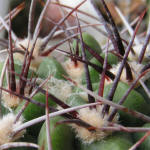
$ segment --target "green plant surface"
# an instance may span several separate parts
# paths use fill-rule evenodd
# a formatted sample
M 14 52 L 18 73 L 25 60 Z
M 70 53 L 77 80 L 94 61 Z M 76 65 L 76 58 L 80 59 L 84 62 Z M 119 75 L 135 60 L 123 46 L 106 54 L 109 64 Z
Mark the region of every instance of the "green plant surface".
M 24 116 L 25 121 L 29 121 L 36 118 L 41 116 L 44 115 L 45 115 L 45 110 L 44 106 L 42 109 L 41 107 L 36 105 L 37 104 L 29 103 L 28 105 L 22 114 L 23 118 Z M 42 125 L 42 123 L 38 123 L 40 124 L 37 124 L 33 126 L 32 126 L 27 129 L 30 134 L 34 136 L 37 136 Z M 36 101 L 36 102 L 40 102 L 44 104 L 45 104 L 46 100 L 46 99 L 45 95 L 41 93 L 37 93 L 32 99 Z M 25 105 L 26 101 L 24 101 L 26 100 L 22 101 L 20 105 L 16 108 L 15 113 L 18 113 L 19 111 L 22 107 L 23 106 Z M 51 99 L 47 99 L 49 100 L 49 106 L 53 106 L 55 107 L 56 105 Z
M 148 136 L 140 145 L 137 150 L 149 150 L 150 148 L 150 137 Z M 142 138 L 145 134 L 147 132 L 137 132 L 133 134 L 133 138 L 135 141 L 136 142 Z M 142 126 L 144 128 L 150 128 L 150 123 L 147 123 Z
M 55 117 L 50 119 L 50 131 L 51 139 L 52 149 L 55 150 L 75 150 L 74 147 L 74 136 L 75 138 L 73 131 L 72 133 L 71 127 L 65 124 L 61 124 L 57 125 L 57 122 L 64 120 L 65 119 L 59 116 Z M 48 150 L 47 142 L 46 131 L 46 124 L 44 123 L 40 131 L 38 138 L 38 143 L 40 147 L 40 150 Z
M 115 133 L 107 137 L 103 140 L 94 142 L 95 143 L 88 144 L 84 144 L 80 142 L 78 143 L 80 143 L 79 148 L 78 150 L 127 150 L 131 147 L 133 143 L 132 144 L 132 140 L 129 134 L 125 133 Z
M 99 54 L 100 54 L 102 50 L 101 49 L 100 45 L 99 44 L 93 36 L 86 32 L 83 32 L 82 34 L 83 42 L 94 51 L 98 53 Z M 92 56 L 90 52 L 89 53 L 87 49 L 85 49 L 86 57 L 88 60 L 92 58 Z M 74 50 L 76 50 L 77 42 L 78 41 L 74 40 L 72 45 L 73 45 Z M 79 53 L 81 57 L 82 52 L 81 48 L 81 44 L 79 42 Z
M 86 104 L 87 103 L 83 98 L 78 95 L 72 94 L 74 95 L 72 95 L 69 97 L 68 98 L 66 101 L 66 102 L 69 106 L 73 107 Z
M 45 79 L 46 78 L 51 75 L 56 78 L 59 79 L 64 79 L 63 75 L 67 75 L 66 71 L 64 69 L 60 63 L 53 57 L 47 57 L 45 58 L 44 58 L 39 67 L 37 71 L 38 76 Z
M 149 103 L 148 105 L 144 99 L 141 94 L 134 90 L 132 90 L 128 96 L 123 104 L 123 106 L 124 106 L 132 110 L 135 110 L 144 114 L 148 115 L 150 113 L 150 109 L 148 108 L 150 108 Z M 136 117 L 129 115 L 127 113 L 120 111 L 119 112 L 120 116 L 120 120 L 123 125 L 131 126 L 135 126 L 139 125 L 138 126 L 143 124 L 143 120 L 142 122 L 141 120 L 136 118 Z M 115 92 L 114 99 L 113 97 L 113 102 L 118 103 L 127 90 L 128 90 L 129 86 L 127 84 L 120 82 L 119 83 Z M 107 96 L 110 90 L 111 90 L 112 84 L 108 84 L 110 85 L 106 85 L 104 91 L 104 97 L 107 98 Z

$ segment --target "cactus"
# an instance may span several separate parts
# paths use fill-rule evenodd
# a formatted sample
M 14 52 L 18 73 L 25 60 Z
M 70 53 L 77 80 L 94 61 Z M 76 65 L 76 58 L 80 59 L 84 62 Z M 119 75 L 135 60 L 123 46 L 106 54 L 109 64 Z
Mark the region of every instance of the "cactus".
M 149 88 L 149 59 L 148 55 L 149 49 L 149 43 L 150 34 L 148 29 L 144 43 L 138 43 L 140 37 L 137 32 L 143 19 L 145 11 L 141 13 L 137 24 L 132 33 L 131 40 L 129 35 L 124 39 L 113 18 L 104 0 L 95 0 L 79 1 L 75 7 L 72 0 L 71 7 L 66 5 L 67 0 L 54 2 L 49 0 L 45 1 L 41 1 L 31 0 L 30 4 L 26 6 L 22 3 L 14 8 L 4 19 L 0 17 L 2 27 L 6 29 L 8 33 L 8 40 L 0 39 L 0 43 L 4 48 L 0 54 L 5 53 L 7 57 L 0 64 L 0 135 L 0 149 L 29 149 L 36 148 L 42 150 L 61 150 L 65 149 L 72 150 L 83 150 L 88 149 L 92 150 L 107 149 L 122 150 L 130 148 L 132 150 L 138 147 L 142 149 L 149 146 L 148 142 L 142 143 L 149 133 L 149 124 L 143 127 L 143 123 L 150 122 L 149 95 L 148 86 Z M 21 10 L 25 7 L 29 11 L 28 20 L 28 26 L 24 25 L 28 30 L 26 35 L 23 31 L 16 35 L 11 25 L 11 22 L 18 24 L 13 18 L 16 12 Z M 44 19 L 48 21 L 49 25 L 53 27 L 46 35 L 42 36 L 42 30 L 47 27 L 43 23 Z M 57 13 L 61 16 L 61 20 L 56 23 L 57 18 L 52 19 L 56 14 L 50 16 L 46 15 L 54 9 L 59 10 Z M 100 21 L 105 31 L 98 32 L 102 29 L 100 24 L 97 28 L 95 24 L 87 24 L 89 18 Z M 40 5 L 43 8 L 38 19 L 35 8 Z M 89 29 L 83 29 L 87 26 L 97 30 L 97 34 L 90 33 Z M 106 37 L 105 44 L 101 42 L 101 34 Z M 86 8 L 91 8 L 91 13 L 87 15 Z M 79 13 L 86 16 L 82 19 Z M 147 132 L 145 135 L 138 132 Z M 69 44 L 64 46 L 66 40 Z M 58 36 L 61 32 L 64 36 Z M 126 132 L 134 132 L 132 134 Z

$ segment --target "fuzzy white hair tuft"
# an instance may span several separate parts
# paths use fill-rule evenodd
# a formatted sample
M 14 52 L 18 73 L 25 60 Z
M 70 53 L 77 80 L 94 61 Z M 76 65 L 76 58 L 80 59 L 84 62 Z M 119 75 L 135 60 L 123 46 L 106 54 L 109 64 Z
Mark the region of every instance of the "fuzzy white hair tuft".
M 108 114 L 106 114 L 103 118 L 102 111 L 103 106 L 101 105 L 99 105 L 92 109 L 88 107 L 89 108 L 84 108 L 80 110 L 79 109 L 79 113 L 78 117 L 82 120 L 89 123 L 91 125 L 97 128 L 95 132 L 91 132 L 87 130 L 88 129 L 82 127 L 75 124 L 72 124 L 72 126 L 77 134 L 76 135 L 77 137 L 81 139 L 83 143 L 89 144 L 95 141 L 101 140 L 113 132 L 103 131 L 98 128 L 103 127 L 107 127 L 109 123 L 107 120 L 109 116 L 109 115 L 112 111 L 112 109 L 111 107 Z M 112 122 L 117 123 L 119 117 L 117 113 L 116 115 L 112 121 Z
M 21 133 L 16 134 L 18 135 L 13 136 L 13 129 L 14 129 L 20 125 L 22 124 L 23 120 L 20 116 L 20 119 L 15 123 L 14 124 L 16 117 L 13 113 L 10 113 L 8 114 L 4 116 L 2 116 L 4 117 L 0 119 L 0 145 L 10 142 L 11 142 L 23 136 L 23 135 L 25 131 L 26 130 L 19 132 Z
M 37 70 L 37 69 L 41 62 L 43 58 L 44 57 L 39 56 L 40 52 L 40 48 L 41 48 L 43 42 L 41 38 L 38 38 L 35 45 L 33 53 L 34 60 L 33 58 L 31 62 L 31 67 L 33 70 Z M 34 40 L 30 40 L 30 42 L 28 38 L 26 38 L 17 42 L 16 43 L 16 47 L 20 49 L 24 49 L 22 47 L 26 48 L 30 52 L 34 43 Z M 21 63 L 24 59 L 24 55 L 23 55 L 19 53 L 15 53 L 15 58 L 21 61 Z
M 74 80 L 78 83 L 81 83 L 81 77 L 84 72 L 84 64 L 81 62 L 77 61 L 77 67 L 73 61 L 70 60 L 72 59 L 69 59 L 64 63 L 64 67 L 68 75 Z
M 140 73 L 141 71 L 144 66 L 143 64 L 140 64 L 134 61 L 130 62 L 128 62 L 131 68 L 133 79 L 132 81 L 127 80 L 126 77 L 126 69 L 124 68 L 121 75 L 120 80 L 121 81 L 129 84 L 129 85 L 133 83 L 133 82 L 136 78 L 138 75 L 137 73 L 141 74 Z M 118 64 L 114 67 L 111 69 L 110 70 L 112 73 L 116 75 L 118 73 L 120 65 L 122 64 L 120 63 Z M 142 79 L 142 81 L 148 80 L 147 79 L 149 78 L 150 74 L 150 73 L 148 73 L 140 79 Z M 111 79 L 110 81 L 105 80 L 105 83 L 108 84 L 112 83 Z M 138 82 L 136 86 L 140 85 L 138 84 Z

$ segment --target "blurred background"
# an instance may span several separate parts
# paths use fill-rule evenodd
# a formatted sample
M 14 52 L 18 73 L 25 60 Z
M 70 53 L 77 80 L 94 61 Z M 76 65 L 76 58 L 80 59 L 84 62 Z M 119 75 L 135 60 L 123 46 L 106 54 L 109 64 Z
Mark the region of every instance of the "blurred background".
M 122 26 L 122 22 L 115 9 L 115 6 L 119 7 L 119 8 L 123 14 L 129 22 L 133 20 L 148 6 L 147 3 L 149 3 L 149 0 L 124 0 L 126 1 L 118 0 L 105 0 L 112 15 L 114 19 L 116 24 L 120 27 Z M 14 31 L 18 36 L 22 38 L 26 36 L 27 30 L 28 18 L 29 8 L 31 0 L 7 0 L 1 0 L 0 3 L 0 15 L 2 16 L 6 15 L 9 11 L 18 6 L 21 2 L 25 2 L 25 8 L 13 19 L 12 23 L 12 27 Z M 54 21 L 54 22 L 58 22 L 61 18 L 61 15 L 59 11 L 59 6 L 54 4 L 57 0 L 52 0 L 53 4 L 50 5 L 46 15 L 45 18 L 48 17 Z M 51 24 L 47 19 L 44 19 L 43 24 L 44 28 L 42 28 L 41 36 L 45 36 L 46 33 L 50 31 L 53 26 L 52 22 Z M 36 8 L 35 20 L 35 24 L 42 9 L 45 2 L 45 0 L 37 0 L 38 2 Z

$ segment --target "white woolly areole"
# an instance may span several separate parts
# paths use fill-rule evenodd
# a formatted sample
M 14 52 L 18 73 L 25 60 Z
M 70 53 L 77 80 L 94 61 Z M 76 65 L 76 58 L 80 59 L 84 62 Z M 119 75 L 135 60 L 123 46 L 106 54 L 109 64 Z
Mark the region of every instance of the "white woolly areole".
M 2 91 L 2 99 L 4 103 L 4 105 L 8 108 L 12 108 L 16 107 L 21 103 L 22 99 L 17 96 L 14 95 L 4 91 Z M 25 96 L 29 96 L 29 89 L 31 89 L 27 86 L 26 85 L 25 92 Z M 17 84 L 19 84 L 18 81 L 17 79 Z
M 34 59 L 32 59 L 31 64 L 31 68 L 35 70 L 37 69 L 41 62 L 43 57 L 39 56 L 40 52 L 40 49 L 43 43 L 42 39 L 40 38 L 38 38 L 35 45 L 34 49 L 33 54 Z M 30 40 L 30 42 L 28 38 L 25 39 L 21 40 L 16 43 L 16 47 L 20 49 L 23 49 L 22 46 L 25 48 L 28 48 L 29 53 L 30 52 L 34 43 L 34 40 Z M 19 59 L 21 62 L 24 60 L 24 55 L 23 55 L 19 53 L 15 53 L 15 58 Z
M 46 91 L 48 89 L 49 92 L 55 96 L 63 101 L 64 101 L 69 97 L 72 92 L 72 85 L 69 81 L 61 80 L 57 79 L 53 77 L 51 77 L 51 79 L 45 83 L 43 87 Z M 43 81 L 43 79 L 38 78 L 37 81 L 37 83 L 42 83 Z
M 64 63 L 64 67 L 68 75 L 74 80 L 79 83 L 80 83 L 82 78 L 81 79 L 83 72 L 84 74 L 84 64 L 81 62 L 77 61 L 77 67 L 74 62 L 75 61 L 73 61 L 70 59 L 69 59 Z
M 126 70 L 124 66 L 124 68 L 121 75 L 120 80 L 121 81 L 129 84 L 129 85 L 135 80 L 138 75 L 138 74 L 135 73 L 139 73 L 139 75 L 141 71 L 144 66 L 143 64 L 139 64 L 139 63 L 132 61 L 134 62 L 128 62 L 131 68 L 133 79 L 132 81 L 128 81 L 126 78 Z M 117 74 L 119 70 L 120 64 L 122 63 L 117 64 L 114 68 L 110 69 L 110 70 L 113 74 L 117 75 Z M 150 75 L 150 73 L 148 73 L 141 78 L 143 81 L 144 81 L 148 79 Z M 107 84 L 113 83 L 112 82 L 112 80 L 108 81 L 104 82 Z
M 2 116 L 4 117 L 0 119 L 0 145 L 10 142 L 11 142 L 21 137 L 25 131 L 21 131 L 20 133 L 15 136 L 13 136 L 13 130 L 17 127 L 21 125 L 23 121 L 23 119 L 21 118 L 15 123 L 14 124 L 16 117 L 13 113 L 10 113 L 5 116 Z
M 82 120 L 97 128 L 96 131 L 95 132 L 91 132 L 84 128 L 75 124 L 72 124 L 72 126 L 77 134 L 76 136 L 80 138 L 81 139 L 83 143 L 85 143 L 89 144 L 95 141 L 101 140 L 102 139 L 112 133 L 111 131 L 102 131 L 99 129 L 98 128 L 103 127 L 107 127 L 109 123 L 107 120 L 109 116 L 112 111 L 112 108 L 110 108 L 109 113 L 104 116 L 104 119 L 102 116 L 102 110 L 103 106 L 101 105 L 97 106 L 96 105 L 96 110 L 94 107 L 93 109 L 87 108 L 80 109 L 78 113 L 79 113 L 78 117 Z M 112 122 L 117 123 L 119 117 L 117 113 L 116 115 L 112 121 Z
M 6 92 L 3 92 L 2 97 L 3 102 L 4 100 L 4 104 L 7 105 L 5 106 L 9 108 L 16 107 L 20 104 L 21 100 L 20 98 L 14 95 L 10 94 Z
M 135 45 L 133 48 L 133 49 L 135 53 L 136 54 L 132 54 L 132 52 L 130 52 L 128 58 L 132 61 L 138 61 L 140 55 L 143 45 L 144 44 L 137 44 L 139 45 Z M 147 61 L 150 60 L 150 45 L 148 45 L 145 52 L 144 56 L 143 61 Z

